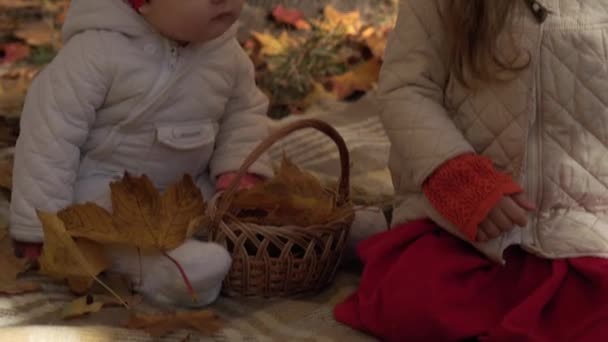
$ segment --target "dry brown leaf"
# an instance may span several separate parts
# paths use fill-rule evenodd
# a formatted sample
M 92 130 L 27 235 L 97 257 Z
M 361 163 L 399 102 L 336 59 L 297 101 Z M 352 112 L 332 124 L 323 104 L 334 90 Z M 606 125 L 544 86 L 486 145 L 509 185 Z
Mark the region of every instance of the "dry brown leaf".
M 332 85 L 332 89 L 338 99 L 344 99 L 351 95 L 357 91 L 368 91 L 373 88 L 376 83 L 377 83 L 381 66 L 381 62 L 378 58 L 373 58 L 355 67 L 344 74 L 332 77 L 330 82 Z
M 237 215 L 242 221 L 275 226 L 294 225 L 304 227 L 328 222 L 342 215 L 341 208 L 336 208 L 336 197 L 334 193 L 327 190 L 321 184 L 313 175 L 301 170 L 286 158 L 284 158 L 281 166 L 274 177 L 247 190 L 238 191 L 231 205 L 231 211 Z
M 174 249 L 182 244 L 204 225 L 205 213 L 205 203 L 201 192 L 189 175 L 184 176 L 181 181 L 172 185 L 161 195 L 147 176 L 135 177 L 125 174 L 122 180 L 110 184 L 113 213 L 111 214 L 96 204 L 90 203 L 74 205 L 62 210 L 57 214 L 57 218 L 71 237 L 80 238 L 104 244 L 122 244 L 157 252 L 161 252 L 174 263 L 181 273 L 187 287 L 196 301 L 196 294 L 181 266 L 165 252 Z M 74 291 L 80 292 L 89 288 L 93 280 L 84 273 L 68 278 L 68 283 Z
M 65 306 L 61 312 L 61 319 L 71 319 L 78 318 L 85 315 L 98 312 L 104 307 L 104 303 L 96 300 L 93 296 L 87 295 L 76 299 Z
M 6 234 L 6 230 L 2 229 L 0 232 L 0 271 L 0 294 L 5 294 L 12 295 L 33 292 L 40 290 L 40 285 L 34 282 L 19 280 L 17 279 L 18 275 L 26 271 L 30 267 L 25 259 L 18 259 L 15 255 L 11 240 Z
M 4 116 L 8 114 L 18 115 L 21 111 L 27 91 L 32 79 L 26 69 L 22 68 L 0 76 L 0 115 Z
M 124 326 L 130 329 L 136 329 L 143 330 L 155 337 L 160 337 L 182 329 L 193 329 L 205 335 L 210 335 L 222 329 L 222 323 L 220 318 L 214 312 L 207 310 L 200 311 L 193 311 L 172 313 L 150 314 L 137 313 L 130 317 L 129 321 Z
M 67 230 L 71 236 L 84 238 L 102 243 L 128 244 L 145 250 L 166 251 L 178 247 L 201 227 L 204 218 L 205 204 L 201 193 L 190 176 L 184 176 L 181 182 L 169 186 L 161 196 L 147 176 L 135 177 L 125 174 L 122 180 L 111 184 L 111 190 L 113 213 L 109 213 L 104 209 L 95 204 L 90 203 L 71 206 L 59 212 L 58 215 L 65 224 Z
M 77 293 L 81 293 L 91 286 L 95 277 L 110 266 L 110 263 L 104 254 L 101 246 L 94 242 L 83 239 L 73 240 L 68 233 L 63 222 L 57 215 L 40 212 L 37 213 L 42 223 L 44 232 L 44 246 L 43 251 L 38 261 L 40 266 L 40 272 L 52 278 L 60 280 L 67 279 L 71 289 Z
M 0 187 L 11 190 L 12 186 L 12 175 L 13 165 L 14 159 L 12 155 L 0 160 Z
M 61 319 L 71 319 L 78 318 L 83 316 L 101 311 L 103 307 L 120 306 L 124 304 L 113 296 L 105 295 L 98 295 L 88 294 L 88 295 L 80 297 L 67 304 L 61 311 Z M 138 304 L 141 300 L 141 296 L 131 296 L 129 297 L 123 297 L 128 302 L 130 306 Z

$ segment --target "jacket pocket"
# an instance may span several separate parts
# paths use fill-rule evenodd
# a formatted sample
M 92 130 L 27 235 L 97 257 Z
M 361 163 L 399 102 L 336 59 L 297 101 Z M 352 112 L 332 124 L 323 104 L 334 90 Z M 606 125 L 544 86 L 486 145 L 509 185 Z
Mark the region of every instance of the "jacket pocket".
M 200 123 L 196 124 L 186 124 L 177 126 L 173 125 L 161 126 L 157 126 L 157 137 L 158 141 L 167 146 L 180 150 L 189 150 L 211 145 L 214 144 L 216 132 L 216 125 L 212 123 Z
M 208 164 L 213 154 L 215 147 L 215 139 L 218 129 L 218 124 L 211 122 L 199 122 L 201 121 L 176 124 L 156 125 L 156 142 L 149 159 L 155 159 L 155 164 L 164 166 L 158 176 L 161 183 L 174 181 L 180 177 L 185 173 L 189 174 L 195 178 L 208 169 Z

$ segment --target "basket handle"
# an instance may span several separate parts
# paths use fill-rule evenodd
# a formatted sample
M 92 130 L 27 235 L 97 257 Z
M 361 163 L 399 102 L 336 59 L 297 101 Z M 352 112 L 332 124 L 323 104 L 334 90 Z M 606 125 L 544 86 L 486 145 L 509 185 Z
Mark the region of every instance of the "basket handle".
M 338 193 L 337 204 L 340 206 L 345 204 L 349 201 L 350 193 L 350 158 L 348 149 L 344 140 L 337 130 L 327 123 L 323 121 L 315 119 L 304 119 L 285 126 L 279 129 L 262 141 L 251 153 L 244 162 L 237 174 L 221 197 L 217 206 L 217 210 L 213 218 L 211 228 L 216 227 L 223 216 L 228 210 L 237 190 L 239 182 L 253 164 L 273 145 L 279 140 L 296 131 L 309 128 L 316 129 L 327 136 L 334 141 L 339 151 L 341 171 Z

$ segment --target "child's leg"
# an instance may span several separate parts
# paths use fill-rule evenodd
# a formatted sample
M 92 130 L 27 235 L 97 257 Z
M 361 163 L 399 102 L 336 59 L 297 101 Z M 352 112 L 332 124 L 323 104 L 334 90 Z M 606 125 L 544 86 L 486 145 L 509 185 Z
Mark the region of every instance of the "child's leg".
M 198 302 L 194 302 L 177 267 L 171 260 L 160 254 L 147 254 L 139 256 L 136 249 L 120 247 L 108 249 L 108 253 L 113 263 L 113 271 L 130 276 L 136 286 L 136 290 L 145 296 L 161 304 L 176 306 L 203 306 L 212 303 L 219 295 L 223 280 L 231 266 L 231 258 L 228 252 L 221 246 L 213 243 L 202 242 L 194 240 L 188 240 L 183 245 L 167 253 L 181 265 L 188 277 L 198 297 Z

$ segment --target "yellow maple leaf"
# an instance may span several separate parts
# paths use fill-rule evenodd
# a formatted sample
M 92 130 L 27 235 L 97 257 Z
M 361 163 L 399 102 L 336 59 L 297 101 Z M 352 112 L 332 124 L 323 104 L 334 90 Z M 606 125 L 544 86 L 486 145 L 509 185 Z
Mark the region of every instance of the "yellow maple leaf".
M 377 83 L 381 66 L 381 62 L 378 58 L 373 58 L 356 66 L 352 69 L 344 74 L 332 77 L 331 80 L 332 88 L 338 99 L 344 99 L 351 95 L 356 91 L 367 91 L 373 88 L 376 83 Z
M 286 52 L 290 45 L 289 46 L 290 39 L 287 33 L 285 32 L 278 37 L 276 37 L 269 33 L 252 32 L 251 33 L 255 40 L 261 45 L 261 49 L 260 54 L 268 56 L 273 56 L 280 55 Z
M 382 29 L 379 29 L 375 27 L 369 27 L 362 31 L 358 38 L 358 39 L 368 47 L 374 57 L 381 59 L 383 58 L 386 48 L 388 40 L 388 35 L 390 30 L 386 28 Z
M 60 211 L 58 215 L 65 224 L 67 230 L 71 236 L 84 238 L 102 243 L 126 244 L 146 250 L 167 251 L 176 248 L 203 226 L 205 204 L 201 193 L 190 176 L 184 176 L 181 182 L 169 186 L 161 196 L 147 176 L 135 177 L 125 174 L 122 180 L 111 184 L 112 214 L 95 204 L 89 203 L 71 206 Z
M 43 251 L 38 260 L 40 267 L 40 272 L 52 278 L 60 280 L 68 279 L 68 284 L 75 285 L 74 291 L 81 292 L 91 286 L 97 275 L 108 268 L 110 264 L 109 260 L 106 258 L 100 245 L 94 242 L 82 239 L 75 241 L 68 233 L 63 222 L 57 215 L 43 212 L 38 212 L 39 219 L 42 223 L 44 232 L 44 246 Z
M 327 5 L 323 10 L 324 18 L 318 25 L 323 29 L 332 32 L 343 32 L 348 35 L 355 35 L 361 30 L 362 24 L 361 16 L 359 11 L 341 12 L 331 5 Z

